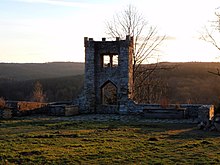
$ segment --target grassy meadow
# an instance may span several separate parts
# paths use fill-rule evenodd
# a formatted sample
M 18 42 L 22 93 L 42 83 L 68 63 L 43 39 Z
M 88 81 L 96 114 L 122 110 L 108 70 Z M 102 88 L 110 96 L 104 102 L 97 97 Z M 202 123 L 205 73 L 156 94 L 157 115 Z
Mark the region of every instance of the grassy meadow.
M 128 121 L 114 120 L 103 121 L 97 120 L 74 120 L 74 118 L 62 117 L 63 118 L 40 116 L 28 117 L 7 120 L 0 120 L 0 164 L 88 164 L 220 164 L 220 133 L 198 130 L 195 124 L 177 124 L 155 123 L 146 122 L 135 120 L 126 120 Z

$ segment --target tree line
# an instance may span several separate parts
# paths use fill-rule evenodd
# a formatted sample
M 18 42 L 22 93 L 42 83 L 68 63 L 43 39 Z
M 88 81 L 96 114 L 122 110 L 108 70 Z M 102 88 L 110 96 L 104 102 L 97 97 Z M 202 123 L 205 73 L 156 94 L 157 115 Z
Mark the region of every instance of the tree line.
M 80 75 L 76 76 L 72 76 L 56 78 L 44 79 L 33 80 L 23 81 L 17 81 L 9 80 L 5 81 L 0 81 L 0 96 L 2 97 L 6 100 L 27 101 L 51 102 L 58 101 L 67 101 L 72 100 L 78 96 L 82 89 L 84 79 L 84 75 Z
M 211 75 L 208 71 L 215 71 L 216 67 L 218 67 L 220 63 L 159 63 L 157 67 L 169 66 L 169 68 L 175 68 L 170 70 L 159 70 L 155 71 L 151 75 L 148 80 L 143 83 L 144 85 L 140 90 L 139 103 L 155 103 L 159 104 L 166 99 L 166 102 L 174 104 L 190 103 L 209 104 L 216 104 L 219 102 L 220 90 L 220 77 Z M 6 100 L 23 101 L 55 102 L 58 101 L 68 101 L 73 100 L 78 97 L 83 89 L 84 75 L 79 75 L 77 76 L 72 76 L 56 78 L 43 79 L 24 81 L 18 81 L 8 80 L 0 81 L 0 97 L 2 97 Z M 144 67 L 153 67 L 152 65 L 141 66 Z

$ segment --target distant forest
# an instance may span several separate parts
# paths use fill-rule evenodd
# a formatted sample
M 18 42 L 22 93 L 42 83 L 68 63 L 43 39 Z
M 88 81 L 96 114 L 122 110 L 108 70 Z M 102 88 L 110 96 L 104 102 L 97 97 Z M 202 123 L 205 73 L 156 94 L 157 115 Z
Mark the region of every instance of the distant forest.
M 84 78 L 84 63 L 59 62 L 61 63 L 28 64 L 16 64 L 0 63 L 0 96 L 7 100 L 31 101 L 33 93 L 34 85 L 37 81 L 41 83 L 45 97 L 45 102 L 64 101 L 72 100 L 78 96 L 82 90 Z M 220 68 L 220 63 L 203 63 L 191 62 L 189 63 L 160 63 L 159 66 L 173 66 L 173 69 L 169 70 L 160 70 L 157 74 L 167 86 L 165 97 L 170 103 L 178 104 L 187 103 L 217 104 L 219 102 L 220 92 L 220 77 L 207 72 L 210 71 L 216 71 L 217 68 Z
M 0 78 L 0 97 L 2 97 L 6 100 L 27 101 L 32 101 L 33 97 L 33 92 L 35 83 L 37 82 L 41 83 L 45 97 L 45 102 L 64 101 L 71 100 L 77 97 L 82 89 L 84 78 L 83 74 L 84 72 L 84 63 L 62 62 L 56 62 L 52 63 L 34 63 L 26 64 L 0 63 L 0 71 L 1 69 Z
M 194 103 L 199 104 L 197 103 L 208 104 L 218 104 L 220 100 L 219 101 L 220 95 L 220 76 L 212 75 L 214 74 L 209 73 L 210 71 L 215 72 L 217 71 L 217 68 L 220 68 L 220 63 L 208 63 L 191 62 L 187 63 L 169 63 L 169 65 L 171 65 L 175 66 L 174 69 L 160 72 L 159 76 L 167 83 L 167 97 L 170 103 Z M 162 65 L 167 65 L 166 63 Z
M 33 101 L 33 94 L 35 83 L 38 82 L 42 85 L 43 93 L 45 96 L 44 102 L 64 101 L 68 101 L 73 99 L 77 97 L 80 93 L 82 89 L 83 83 L 83 75 L 78 75 L 76 76 L 72 76 L 55 78 L 41 79 L 22 81 L 5 80 L 0 82 L 0 96 L 4 98 L 6 100 L 27 101 Z
M 16 81 L 33 80 L 41 79 L 56 78 L 69 76 L 80 75 L 84 73 L 84 63 L 66 62 L 53 62 L 51 63 L 0 63 L 0 81 L 3 80 L 14 80 Z

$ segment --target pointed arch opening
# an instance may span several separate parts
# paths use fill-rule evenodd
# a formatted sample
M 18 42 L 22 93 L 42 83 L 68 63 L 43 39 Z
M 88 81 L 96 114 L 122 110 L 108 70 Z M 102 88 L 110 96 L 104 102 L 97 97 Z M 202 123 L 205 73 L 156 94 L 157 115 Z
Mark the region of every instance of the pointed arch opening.
M 115 84 L 108 80 L 107 82 L 103 84 L 101 88 L 101 92 L 102 104 L 105 105 L 117 105 L 117 86 Z

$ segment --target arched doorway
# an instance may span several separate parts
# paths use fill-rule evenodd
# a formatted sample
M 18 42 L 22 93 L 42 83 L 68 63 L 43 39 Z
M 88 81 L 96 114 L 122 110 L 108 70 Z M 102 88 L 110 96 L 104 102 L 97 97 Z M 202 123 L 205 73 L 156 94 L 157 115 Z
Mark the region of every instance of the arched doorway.
M 102 85 L 101 90 L 101 97 L 102 105 L 117 105 L 117 88 L 115 84 L 110 81 L 108 81 Z

